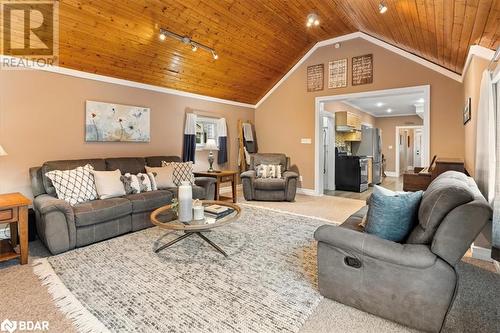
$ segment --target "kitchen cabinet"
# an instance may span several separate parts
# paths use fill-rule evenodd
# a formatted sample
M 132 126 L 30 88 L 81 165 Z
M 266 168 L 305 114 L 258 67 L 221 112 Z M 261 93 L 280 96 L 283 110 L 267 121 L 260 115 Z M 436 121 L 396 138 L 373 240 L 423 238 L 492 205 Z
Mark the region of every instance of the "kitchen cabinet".
M 361 141 L 361 131 L 357 130 L 356 130 L 353 132 L 344 133 L 344 140 L 347 141 L 353 142 L 353 141 L 357 142 Z
M 339 111 L 335 113 L 335 118 L 336 126 L 347 127 L 351 127 L 352 129 L 361 130 L 361 118 L 357 115 L 350 112 L 344 111 Z

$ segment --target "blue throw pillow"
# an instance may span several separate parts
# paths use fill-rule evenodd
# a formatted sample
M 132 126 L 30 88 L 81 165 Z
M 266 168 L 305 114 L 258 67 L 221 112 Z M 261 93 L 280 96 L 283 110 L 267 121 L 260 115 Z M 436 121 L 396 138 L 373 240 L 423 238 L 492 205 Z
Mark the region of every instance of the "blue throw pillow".
M 421 191 L 416 192 L 400 193 L 393 195 L 387 195 L 379 191 L 374 191 L 371 196 L 370 203 L 367 215 L 367 220 L 365 232 L 372 234 L 384 239 L 397 242 L 401 242 L 406 239 L 417 223 L 418 217 L 418 211 L 423 192 Z

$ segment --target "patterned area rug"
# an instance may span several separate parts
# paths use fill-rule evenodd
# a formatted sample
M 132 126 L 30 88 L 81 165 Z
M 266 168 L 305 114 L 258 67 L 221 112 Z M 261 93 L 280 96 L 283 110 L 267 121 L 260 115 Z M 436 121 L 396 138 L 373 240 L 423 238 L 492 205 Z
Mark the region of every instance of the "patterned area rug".
M 197 236 L 192 236 L 155 255 L 153 249 L 181 234 L 175 233 L 165 235 L 165 231 L 155 227 L 75 250 L 40 261 L 34 270 L 45 282 L 56 300 L 57 305 L 73 319 L 80 331 L 147 332 L 297 332 L 322 298 L 317 290 L 316 269 L 316 246 L 313 236 L 315 229 L 326 222 L 310 218 L 246 206 L 237 222 L 215 229 L 205 235 L 224 249 L 230 257 L 225 258 Z

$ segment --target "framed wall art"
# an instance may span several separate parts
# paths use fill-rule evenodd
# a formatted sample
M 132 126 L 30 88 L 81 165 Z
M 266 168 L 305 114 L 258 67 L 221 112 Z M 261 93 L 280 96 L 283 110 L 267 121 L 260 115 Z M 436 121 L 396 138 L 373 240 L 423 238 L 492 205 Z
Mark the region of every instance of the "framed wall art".
M 465 106 L 463 112 L 463 123 L 464 125 L 471 120 L 471 97 L 467 98 Z
M 353 86 L 373 83 L 373 54 L 366 54 L 368 55 L 357 56 L 352 58 L 352 84 Z
M 328 73 L 328 89 L 347 87 L 347 73 L 348 59 L 346 58 L 344 59 L 335 60 L 329 62 Z
M 307 68 L 307 91 L 309 92 L 320 91 L 324 89 L 324 64 L 319 64 L 315 65 L 309 66 Z

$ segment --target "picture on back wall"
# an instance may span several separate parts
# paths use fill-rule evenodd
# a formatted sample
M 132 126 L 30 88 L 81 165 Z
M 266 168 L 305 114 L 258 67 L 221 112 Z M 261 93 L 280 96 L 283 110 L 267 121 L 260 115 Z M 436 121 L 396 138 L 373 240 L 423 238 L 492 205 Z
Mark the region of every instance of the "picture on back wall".
M 150 142 L 150 110 L 149 108 L 108 103 L 92 101 L 86 101 L 85 142 Z

